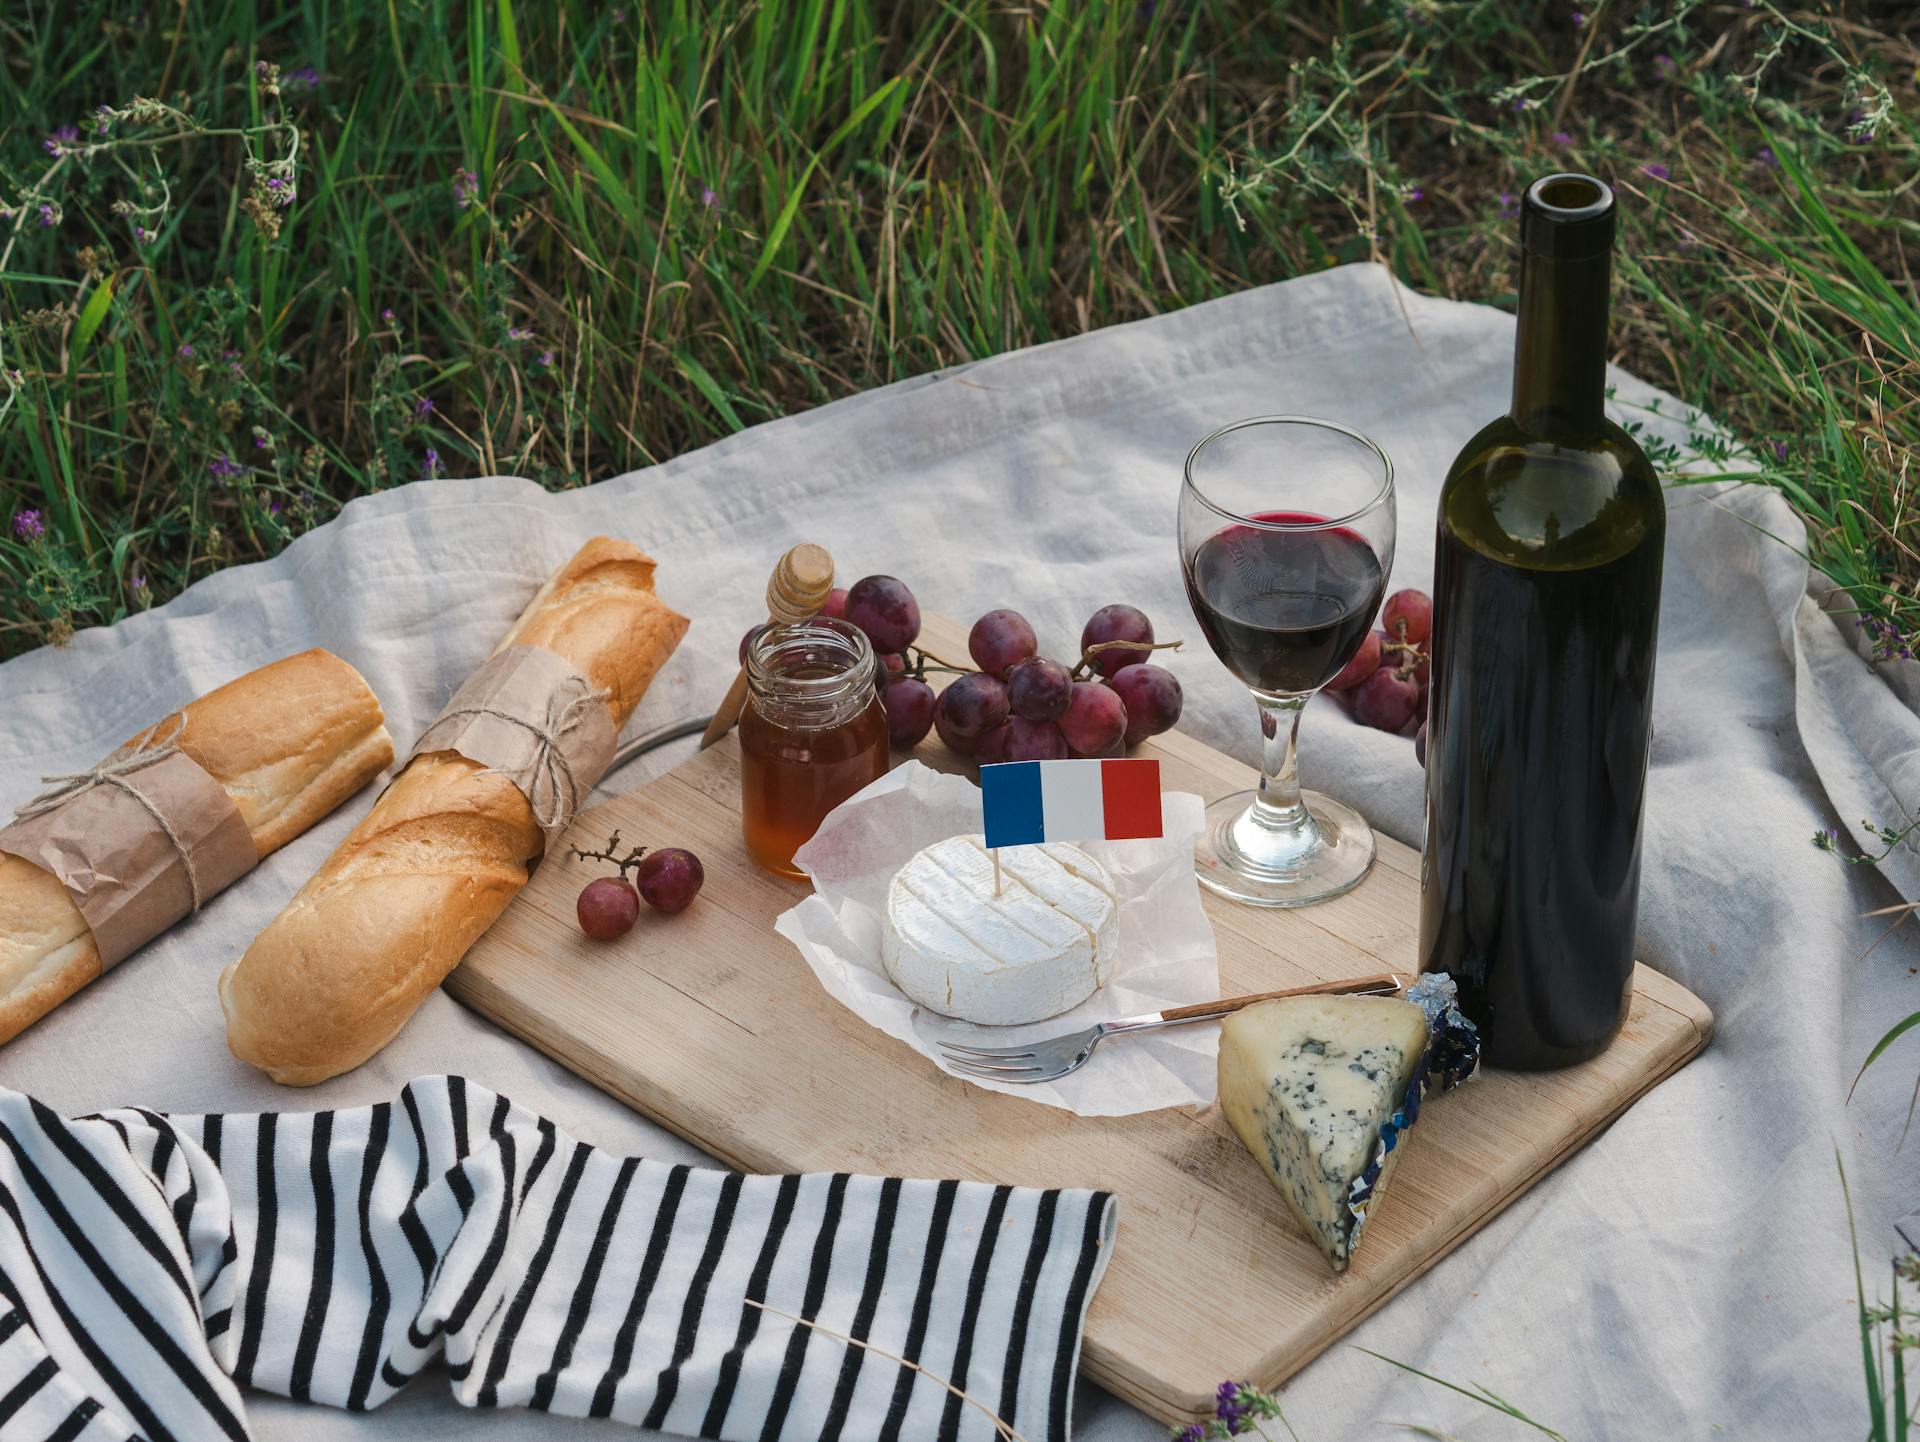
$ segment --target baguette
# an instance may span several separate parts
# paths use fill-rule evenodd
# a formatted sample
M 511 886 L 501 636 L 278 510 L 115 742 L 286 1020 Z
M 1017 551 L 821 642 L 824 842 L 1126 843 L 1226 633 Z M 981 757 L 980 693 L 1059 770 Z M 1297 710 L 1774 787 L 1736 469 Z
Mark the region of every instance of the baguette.
M 416 755 L 332 856 L 220 979 L 231 1052 L 285 1085 L 312 1085 L 352 1069 L 384 1047 L 518 893 L 546 841 L 529 802 L 512 781 L 451 750 Z M 590 541 L 540 589 L 498 647 L 534 644 L 559 654 L 605 693 L 616 730 L 624 724 L 689 625 L 653 593 L 654 562 L 627 543 L 603 537 Z
M 394 757 L 379 702 L 354 668 L 325 650 L 313 649 L 267 665 L 222 686 L 128 741 L 129 750 L 178 727 L 177 746 L 223 787 L 244 819 L 260 859 L 298 835 L 374 778 Z M 102 960 L 89 926 L 58 878 L 22 857 L 0 852 L 0 1045 L 101 974 Z

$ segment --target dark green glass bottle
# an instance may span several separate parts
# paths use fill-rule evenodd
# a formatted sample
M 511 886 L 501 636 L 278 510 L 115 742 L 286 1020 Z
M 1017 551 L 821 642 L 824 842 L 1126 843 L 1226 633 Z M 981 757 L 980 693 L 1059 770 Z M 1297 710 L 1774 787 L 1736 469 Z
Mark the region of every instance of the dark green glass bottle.
M 1467 442 L 1444 483 L 1438 520 L 1420 945 L 1423 969 L 1451 972 L 1492 1066 L 1533 1069 L 1570 1065 L 1602 1051 L 1625 1019 L 1631 982 L 1665 522 L 1661 486 L 1639 445 L 1604 414 L 1609 264 L 1615 228 L 1613 193 L 1592 177 L 1562 173 L 1537 181 L 1526 192 L 1521 215 L 1522 260 L 1512 410 Z

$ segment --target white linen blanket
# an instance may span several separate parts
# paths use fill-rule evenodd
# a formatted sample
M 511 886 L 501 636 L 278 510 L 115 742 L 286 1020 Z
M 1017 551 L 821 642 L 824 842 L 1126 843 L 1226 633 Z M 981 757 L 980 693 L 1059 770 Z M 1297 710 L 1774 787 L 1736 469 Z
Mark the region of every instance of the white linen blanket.
M 1481 1407 L 1364 1355 L 1363 1346 L 1463 1384 L 1484 1384 L 1573 1439 L 1864 1434 L 1853 1263 L 1835 1156 L 1847 1168 L 1870 1294 L 1920 1186 L 1920 1140 L 1896 1150 L 1920 1046 L 1910 1035 L 1846 1097 L 1860 1059 L 1890 1023 L 1920 1006 L 1920 932 L 1905 929 L 1861 960 L 1886 923 L 1862 915 L 1898 899 L 1884 876 L 1815 851 L 1815 829 L 1902 818 L 1893 795 L 1920 796 L 1920 724 L 1806 599 L 1806 567 L 1786 544 L 1801 529 L 1771 494 L 1672 491 L 1641 911 L 1642 958 L 1700 993 L 1718 1018 L 1714 1046 L 1302 1373 L 1285 1392 L 1288 1417 L 1303 1440 L 1377 1436 L 1401 1420 L 1475 1437 L 1492 1421 Z M 24 801 L 42 773 L 84 767 L 143 723 L 242 671 L 309 644 L 331 647 L 368 676 L 404 746 L 491 647 L 548 571 L 596 531 L 630 537 L 659 557 L 661 592 L 696 622 L 633 727 L 711 709 L 780 550 L 804 537 L 829 545 L 849 577 L 880 570 L 906 578 L 923 605 L 966 619 L 997 604 L 1021 607 L 1057 653 L 1098 605 L 1123 599 L 1146 607 L 1163 635 L 1199 638 L 1183 599 L 1173 528 L 1182 455 L 1225 419 L 1275 411 L 1326 414 L 1367 430 L 1394 455 L 1401 489 L 1397 586 L 1429 584 L 1437 486 L 1460 444 L 1507 403 L 1512 321 L 1497 311 L 1396 291 L 1383 269 L 1356 265 L 894 386 L 759 428 L 650 470 L 562 495 L 513 479 L 426 482 L 363 500 L 271 562 L 215 575 L 166 607 L 0 666 L 0 805 Z M 187 922 L 0 1051 L 0 1080 L 69 1115 L 131 1103 L 174 1113 L 358 1105 L 391 1098 L 410 1078 L 454 1069 L 617 1154 L 699 1161 L 697 1153 L 437 993 L 390 1048 L 361 1070 L 294 1098 L 227 1055 L 214 979 L 365 810 L 370 794 L 284 850 Z M 555 1435 L 539 1414 L 464 1412 L 431 1377 L 366 1415 L 249 1396 L 255 1434 L 269 1442 L 442 1437 L 508 1442 Z M 1408 741 L 1359 727 L 1322 699 L 1303 726 L 1303 780 L 1360 807 L 1385 833 L 1419 842 L 1422 777 Z M 1257 731 L 1250 701 L 1200 644 L 1171 660 L 1186 688 L 1185 730 L 1252 762 Z M 1086 1442 L 1145 1442 L 1163 1429 L 1095 1388 L 1081 1387 L 1075 1434 Z M 1617 411 L 1684 443 L 1688 425 L 1672 400 L 1620 374 Z M 609 778 L 627 789 L 685 757 L 688 741 Z M 1920 869 L 1905 855 L 1884 871 L 1919 896 Z M 581 1438 L 635 1435 L 609 1423 L 567 1423 Z

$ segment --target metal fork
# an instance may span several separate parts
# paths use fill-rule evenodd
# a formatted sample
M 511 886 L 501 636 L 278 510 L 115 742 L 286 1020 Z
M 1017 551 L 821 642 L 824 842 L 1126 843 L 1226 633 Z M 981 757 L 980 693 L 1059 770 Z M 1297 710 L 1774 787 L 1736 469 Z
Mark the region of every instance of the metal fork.
M 1076 1032 L 1007 1047 L 975 1047 L 942 1040 L 936 1043 L 948 1068 L 961 1075 L 1018 1084 L 1032 1084 L 1058 1080 L 1081 1067 L 1105 1037 L 1217 1019 L 1261 1001 L 1308 995 L 1387 995 L 1404 989 L 1408 979 L 1394 972 L 1189 1005 L 1144 1015 L 1102 1022 Z

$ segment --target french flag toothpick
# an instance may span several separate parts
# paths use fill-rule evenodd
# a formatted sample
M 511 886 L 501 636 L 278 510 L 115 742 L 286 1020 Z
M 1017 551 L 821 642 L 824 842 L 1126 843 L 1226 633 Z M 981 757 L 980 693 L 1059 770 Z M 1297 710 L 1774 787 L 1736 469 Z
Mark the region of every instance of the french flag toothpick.
M 1114 758 L 1009 762 L 980 768 L 986 848 L 1062 841 L 1158 838 L 1163 835 L 1159 761 L 1151 758 Z

